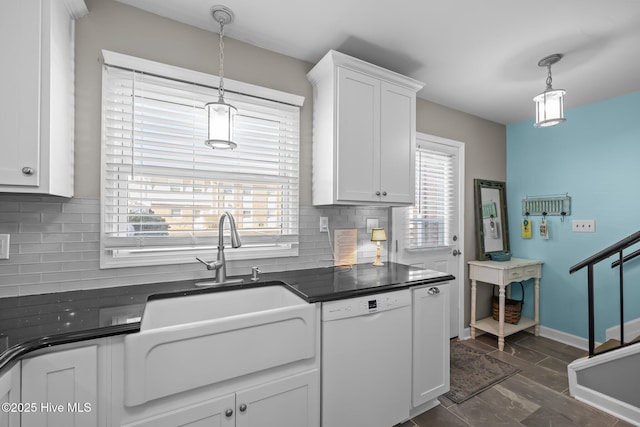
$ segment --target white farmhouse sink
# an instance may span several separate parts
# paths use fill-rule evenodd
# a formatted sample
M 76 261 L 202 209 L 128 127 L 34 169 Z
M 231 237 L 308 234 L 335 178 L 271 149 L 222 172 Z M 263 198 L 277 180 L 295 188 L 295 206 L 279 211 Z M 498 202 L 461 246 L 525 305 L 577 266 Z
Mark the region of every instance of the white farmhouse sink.
M 307 302 L 283 286 L 274 285 L 253 288 L 237 289 L 170 298 L 151 300 L 146 304 L 141 322 L 141 331 L 170 326 L 202 321 L 207 321 L 242 315 L 265 316 L 276 313 L 280 310 L 298 306 L 310 306 Z
M 125 405 L 134 406 L 159 398 L 305 359 L 314 357 L 318 319 L 318 311 L 316 305 L 308 303 L 283 286 L 274 285 L 252 288 L 237 289 L 151 300 L 147 303 L 142 318 L 140 332 L 125 336 Z

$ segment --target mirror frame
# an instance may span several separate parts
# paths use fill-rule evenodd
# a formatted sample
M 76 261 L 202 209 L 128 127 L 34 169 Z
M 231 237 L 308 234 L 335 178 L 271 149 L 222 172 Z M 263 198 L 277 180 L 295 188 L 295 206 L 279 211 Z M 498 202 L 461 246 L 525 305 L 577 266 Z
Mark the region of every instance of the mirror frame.
M 506 182 L 494 181 L 482 179 L 474 179 L 475 220 L 476 224 L 476 234 L 477 260 L 487 260 L 491 259 L 490 253 L 510 252 L 507 212 L 506 205 Z M 481 192 L 482 188 L 495 189 L 499 191 L 499 198 L 500 206 L 498 207 L 500 218 L 501 236 L 503 249 L 499 251 L 493 251 L 487 252 L 485 249 L 485 234 L 483 224 L 483 212 L 481 196 Z

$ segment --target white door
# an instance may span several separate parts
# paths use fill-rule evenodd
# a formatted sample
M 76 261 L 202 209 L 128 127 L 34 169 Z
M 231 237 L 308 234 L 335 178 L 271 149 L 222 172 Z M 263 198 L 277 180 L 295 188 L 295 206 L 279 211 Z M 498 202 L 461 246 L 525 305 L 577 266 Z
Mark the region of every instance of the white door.
M 433 286 L 427 285 L 413 290 L 413 318 L 412 403 L 414 408 L 426 403 L 449 391 L 450 387 L 450 353 L 449 338 L 450 332 L 449 319 L 446 315 L 449 303 L 449 285 Z
M 90 427 L 98 425 L 98 417 L 97 396 L 98 392 L 97 367 L 97 345 L 84 347 L 50 353 L 22 360 L 22 402 L 37 404 L 36 410 L 21 413 L 21 427 L 53 427 L 82 426 Z
M 415 91 L 385 82 L 381 84 L 381 105 L 380 128 L 381 133 L 380 148 L 381 152 L 380 161 L 380 183 L 381 201 L 387 203 L 408 204 L 413 202 L 413 192 L 414 170 L 411 166 L 414 160 L 414 149 L 413 145 L 415 138 Z
M 319 407 L 319 373 L 316 369 L 299 374 L 293 375 L 248 389 L 236 393 L 236 427 L 319 427 L 320 412 Z
M 41 31 L 41 3 L 36 1 L 1 1 L 0 6 L 0 48 L 5 58 L 10 58 L 11 65 L 0 68 L 0 91 L 2 98 L 0 105 L 0 149 L 3 153 L 0 157 L 0 184 L 15 186 L 39 186 L 40 113 Z M 23 168 L 32 168 L 34 173 L 23 173 Z
M 464 167 L 464 143 L 417 132 L 416 141 L 416 203 L 412 207 L 392 209 L 392 245 L 390 249 L 390 257 L 392 261 L 448 273 L 456 278 L 449 283 L 450 297 L 450 337 L 462 336 L 463 294 L 461 288 L 464 276 L 463 247 L 464 238 L 463 233 Z
M 376 192 L 380 189 L 380 180 L 378 168 L 380 164 L 380 132 L 379 128 L 380 108 L 380 81 L 367 75 L 347 69 L 338 68 L 338 98 L 337 105 L 338 115 L 337 156 L 337 200 L 358 201 L 369 202 L 377 200 Z

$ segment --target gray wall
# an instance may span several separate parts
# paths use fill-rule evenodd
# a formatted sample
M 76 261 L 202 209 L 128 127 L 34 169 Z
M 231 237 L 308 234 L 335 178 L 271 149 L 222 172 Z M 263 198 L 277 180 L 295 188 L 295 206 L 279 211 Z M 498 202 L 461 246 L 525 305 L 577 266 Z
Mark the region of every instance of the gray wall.
M 75 195 L 91 206 L 99 198 L 100 142 L 101 50 L 105 49 L 217 75 L 218 67 L 217 34 L 172 21 L 111 0 L 85 0 L 90 13 L 78 21 L 76 29 L 76 104 Z M 506 175 L 505 126 L 491 122 L 420 99 L 417 105 L 417 131 L 466 142 L 465 191 L 465 260 L 475 259 L 475 236 L 473 214 L 473 178 L 504 180 Z M 306 97 L 301 113 L 301 190 L 300 205 L 306 207 L 311 204 L 312 89 L 305 76 L 312 64 L 227 38 L 225 42 L 225 77 L 296 94 Z M 374 214 L 386 222 L 387 210 L 368 211 L 363 207 L 348 211 L 360 219 Z M 5 220 L 0 219 L 2 229 L 20 231 L 20 220 L 5 216 Z M 324 208 L 324 214 L 337 218 L 342 214 L 340 208 Z M 45 230 L 47 225 L 41 222 L 49 216 L 42 214 L 39 219 L 40 227 Z M 60 283 L 51 282 L 51 290 L 60 290 Z M 48 282 L 42 283 L 41 276 L 39 290 L 46 291 Z M 295 263 L 290 260 L 279 266 L 289 268 Z M 51 208 L 48 198 L 43 204 L 43 209 Z M 21 203 L 11 205 L 9 209 L 20 209 Z M 115 276 L 130 276 L 121 272 L 111 272 Z M 36 236 L 23 237 L 26 240 L 38 240 Z M 468 279 L 465 274 L 464 283 L 468 293 Z M 12 251 L 20 251 L 19 247 L 12 245 Z M 15 276 L 22 274 L 20 269 L 16 269 Z M 309 219 L 309 234 L 313 221 Z M 75 282 L 75 287 L 81 287 L 82 283 Z M 301 250 L 308 251 L 304 246 L 301 241 Z M 11 285 L 8 281 L 3 280 L 2 284 Z
M 217 75 L 218 71 L 218 34 L 186 25 L 110 0 L 85 0 L 90 13 L 76 22 L 76 161 L 75 191 L 76 197 L 99 197 L 100 144 L 101 54 L 102 48 L 159 62 Z M 312 89 L 306 78 L 306 72 L 311 68 L 312 64 L 252 46 L 226 37 L 225 42 L 225 77 L 303 96 L 306 100 L 301 113 L 301 205 L 310 205 L 311 171 L 311 117 Z

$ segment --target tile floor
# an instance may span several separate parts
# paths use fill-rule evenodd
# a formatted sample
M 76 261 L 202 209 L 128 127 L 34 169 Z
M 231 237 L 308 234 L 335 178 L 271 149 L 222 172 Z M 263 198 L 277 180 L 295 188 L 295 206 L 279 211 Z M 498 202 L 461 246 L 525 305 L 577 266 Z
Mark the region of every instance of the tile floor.
M 468 340 L 463 343 L 520 368 L 521 372 L 460 404 L 456 404 L 445 398 L 440 397 L 441 405 L 404 423 L 398 427 L 495 427 L 504 426 L 523 427 L 627 427 L 631 425 L 612 416 L 592 408 L 570 397 L 568 393 L 567 364 L 584 355 L 584 351 L 543 337 L 538 337 L 526 332 L 521 332 L 506 338 L 505 352 L 497 351 L 497 339 L 491 335 L 483 335 L 474 340 Z

